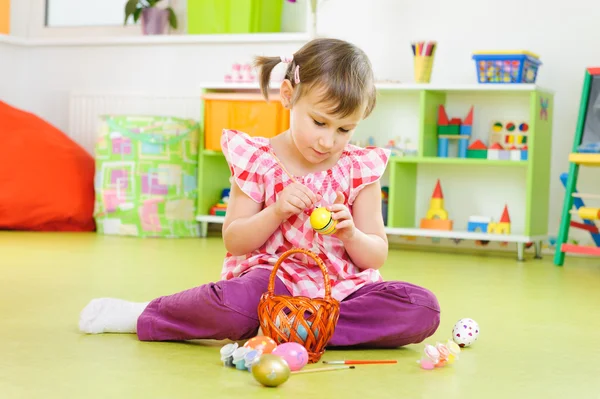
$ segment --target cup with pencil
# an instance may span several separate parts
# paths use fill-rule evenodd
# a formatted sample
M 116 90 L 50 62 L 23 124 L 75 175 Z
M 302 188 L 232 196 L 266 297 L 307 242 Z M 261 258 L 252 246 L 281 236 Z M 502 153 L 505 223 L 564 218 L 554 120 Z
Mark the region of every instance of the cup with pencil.
M 437 42 L 433 41 L 421 41 L 412 43 L 412 48 L 414 59 L 414 78 L 416 83 L 429 83 L 430 81 L 434 58 Z

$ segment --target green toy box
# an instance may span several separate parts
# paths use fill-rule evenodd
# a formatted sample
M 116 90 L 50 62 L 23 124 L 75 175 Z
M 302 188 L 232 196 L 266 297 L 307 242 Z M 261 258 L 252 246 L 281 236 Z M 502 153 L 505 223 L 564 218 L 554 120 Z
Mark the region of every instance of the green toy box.
M 96 169 L 95 176 L 95 203 L 94 216 L 99 234 L 145 237 L 196 237 L 200 235 L 199 225 L 195 220 L 197 196 L 198 136 L 198 122 L 193 120 L 158 116 L 102 116 L 99 135 L 95 148 Z
M 188 34 L 229 34 L 252 33 L 272 33 L 281 31 L 282 8 L 284 0 L 187 0 L 187 26 Z

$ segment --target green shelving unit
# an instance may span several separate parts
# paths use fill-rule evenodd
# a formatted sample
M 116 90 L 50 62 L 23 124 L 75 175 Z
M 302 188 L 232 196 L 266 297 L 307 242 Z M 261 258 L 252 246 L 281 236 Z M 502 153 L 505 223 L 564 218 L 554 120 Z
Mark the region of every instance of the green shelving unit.
M 377 86 L 379 91 L 384 94 L 410 92 L 418 95 L 410 97 L 418 100 L 418 130 L 416 134 L 418 147 L 416 156 L 393 156 L 388 165 L 388 185 L 389 189 L 387 231 L 390 235 L 413 236 L 489 241 L 517 243 L 517 258 L 523 260 L 525 244 L 535 244 L 537 258 L 541 253 L 541 245 L 548 235 L 548 225 L 552 128 L 553 93 L 536 85 L 524 84 L 479 84 L 446 86 L 426 84 L 402 84 L 384 83 Z M 517 234 L 504 235 L 472 232 L 457 229 L 449 231 L 419 229 L 417 220 L 424 215 L 417 214 L 417 191 L 420 168 L 427 165 L 444 169 L 450 167 L 467 170 L 487 168 L 520 169 L 525 177 L 526 192 L 523 207 L 524 211 L 523 230 Z M 529 125 L 528 138 L 528 160 L 494 160 L 470 158 L 437 158 L 437 124 L 438 106 L 446 106 L 452 94 L 476 97 L 481 94 L 493 97 L 518 96 L 526 104 Z M 198 219 L 206 233 L 208 223 L 222 223 L 224 218 L 208 215 L 210 207 L 219 201 L 222 189 L 229 186 L 229 171 L 222 153 L 203 149 L 204 137 L 201 131 L 200 140 Z M 217 83 L 203 85 L 202 92 L 258 91 L 258 86 L 253 84 L 234 84 Z

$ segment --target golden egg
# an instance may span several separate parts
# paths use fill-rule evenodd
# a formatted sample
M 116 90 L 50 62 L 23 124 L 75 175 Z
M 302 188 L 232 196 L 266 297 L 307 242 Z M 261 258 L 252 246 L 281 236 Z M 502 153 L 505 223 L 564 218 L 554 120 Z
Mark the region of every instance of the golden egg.
M 332 215 L 330 211 L 323 207 L 318 207 L 311 213 L 310 220 L 311 225 L 314 230 L 321 234 L 327 235 L 335 232 L 335 227 L 338 222 L 332 219 Z
M 290 369 L 286 361 L 279 356 L 271 354 L 263 354 L 257 362 L 252 367 L 252 375 L 261 384 L 268 387 L 276 387 L 287 381 L 290 376 Z

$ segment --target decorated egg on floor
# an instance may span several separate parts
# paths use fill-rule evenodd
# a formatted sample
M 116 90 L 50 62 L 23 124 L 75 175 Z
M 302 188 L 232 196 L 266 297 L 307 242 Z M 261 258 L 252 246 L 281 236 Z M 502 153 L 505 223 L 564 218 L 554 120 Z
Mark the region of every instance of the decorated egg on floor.
M 458 321 L 453 328 L 452 333 L 453 341 L 461 347 L 466 347 L 472 345 L 478 338 L 480 330 L 477 322 L 469 318 L 465 318 Z
M 244 347 L 257 350 L 264 354 L 270 353 L 277 347 L 277 343 L 271 338 L 266 336 L 257 336 L 248 340 L 244 345 Z
M 295 342 L 290 342 L 281 344 L 271 352 L 271 354 L 279 356 L 283 358 L 287 362 L 289 366 L 291 371 L 296 371 L 302 369 L 308 362 L 308 353 L 305 347 Z
M 282 357 L 271 354 L 265 354 L 260 356 L 259 360 L 252 366 L 251 372 L 256 381 L 267 387 L 275 387 L 280 385 L 288 380 L 290 376 L 290 368 L 286 361 Z

